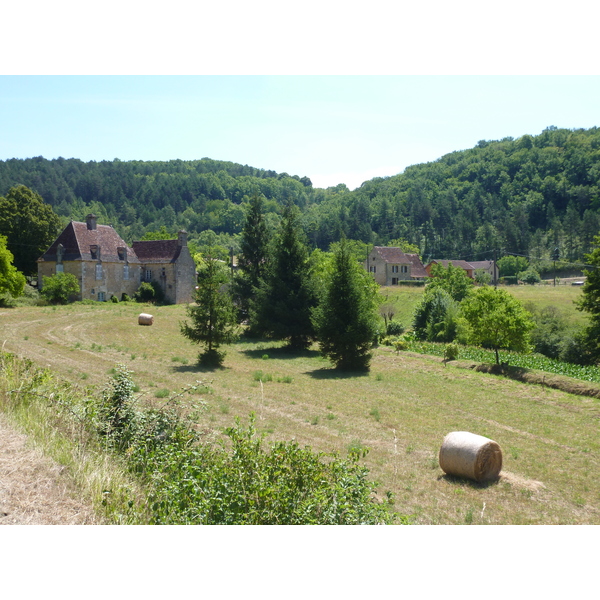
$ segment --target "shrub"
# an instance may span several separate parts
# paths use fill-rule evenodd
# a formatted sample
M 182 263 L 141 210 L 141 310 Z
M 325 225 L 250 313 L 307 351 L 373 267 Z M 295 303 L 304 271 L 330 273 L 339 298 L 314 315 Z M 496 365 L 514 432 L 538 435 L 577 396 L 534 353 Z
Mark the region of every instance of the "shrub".
M 134 298 L 137 302 L 146 303 L 162 303 L 164 300 L 164 293 L 159 283 L 153 280 L 151 283 L 146 282 L 142 282 L 136 293 L 134 294 Z
M 118 297 L 114 295 L 112 295 L 110 299 L 111 302 L 114 303 L 118 303 L 119 301 Z
M 50 277 L 43 276 L 43 282 L 41 294 L 50 304 L 65 304 L 69 301 L 74 299 L 80 292 L 80 287 L 76 276 L 70 273 L 58 273 Z
M 525 283 L 531 285 L 535 284 L 540 283 L 541 279 L 539 274 L 534 268 L 530 268 L 525 271 L 519 273 L 519 279 Z
M 386 336 L 392 336 L 404 334 L 405 328 L 401 323 L 396 321 L 390 320 L 387 325 L 386 332 Z
M 450 343 L 446 345 L 444 349 L 444 361 L 449 361 L 458 359 L 459 353 L 459 348 L 457 344 Z
M 131 300 L 131 298 L 127 295 L 129 294 L 123 293 L 121 297 L 121 301 L 123 302 L 127 302 Z

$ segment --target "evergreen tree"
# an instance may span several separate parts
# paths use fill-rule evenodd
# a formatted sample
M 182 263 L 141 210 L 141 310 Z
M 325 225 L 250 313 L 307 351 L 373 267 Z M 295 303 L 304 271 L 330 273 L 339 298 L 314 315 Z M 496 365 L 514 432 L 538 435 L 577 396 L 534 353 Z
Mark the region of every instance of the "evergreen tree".
M 203 344 L 205 349 L 199 355 L 199 364 L 210 365 L 221 365 L 226 354 L 218 349 L 223 344 L 232 343 L 237 338 L 237 321 L 233 302 L 227 289 L 228 277 L 226 270 L 213 257 L 205 257 L 203 266 L 200 270 L 198 278 L 198 287 L 194 305 L 188 306 L 187 313 L 192 323 L 185 322 L 180 324 L 181 334 L 195 343 Z
M 371 350 L 377 329 L 376 315 L 375 311 L 377 304 L 378 286 L 365 270 L 354 260 L 347 241 L 343 238 L 334 252 L 332 270 L 323 296 L 318 306 L 313 313 L 313 321 L 322 354 L 330 359 L 339 370 L 368 370 L 372 354 Z
M 265 275 L 268 253 L 268 233 L 264 213 L 264 198 L 256 192 L 251 198 L 248 204 L 245 221 L 242 230 L 242 236 L 238 261 L 239 273 L 235 281 L 235 294 L 238 299 L 241 319 L 243 320 L 248 318 L 250 300 L 256 292 Z
M 250 304 L 250 327 L 255 333 L 279 340 L 287 340 L 291 349 L 307 349 L 314 337 L 314 332 L 311 319 L 311 310 L 316 304 L 316 296 L 310 273 L 308 252 L 298 224 L 298 209 L 289 202 L 284 209 L 278 234 L 275 239 L 271 258 L 265 277 Z

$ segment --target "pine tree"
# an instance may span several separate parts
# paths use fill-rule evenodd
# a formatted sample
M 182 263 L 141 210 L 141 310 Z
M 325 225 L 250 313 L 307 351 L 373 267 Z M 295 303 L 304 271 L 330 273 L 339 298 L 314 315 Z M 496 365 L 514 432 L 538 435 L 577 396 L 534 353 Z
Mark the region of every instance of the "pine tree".
M 205 350 L 199 354 L 199 363 L 206 365 L 221 365 L 226 354 L 218 349 L 223 344 L 232 343 L 237 338 L 237 322 L 234 305 L 227 288 L 228 278 L 226 270 L 220 266 L 218 261 L 211 257 L 204 257 L 204 267 L 200 269 L 195 304 L 188 307 L 187 313 L 192 322 L 179 323 L 182 335 L 195 343 L 204 344 Z
M 285 207 L 278 234 L 275 240 L 271 258 L 265 277 L 250 304 L 250 328 L 258 334 L 278 340 L 287 340 L 291 349 L 307 349 L 314 337 L 314 332 L 311 319 L 311 311 L 316 303 L 316 296 L 310 274 L 308 252 L 298 224 L 298 209 L 291 203 Z
M 376 312 L 378 288 L 376 284 L 364 269 L 353 259 L 348 243 L 343 239 L 336 249 L 333 258 L 333 267 L 325 293 L 313 315 L 313 320 L 320 346 L 321 353 L 332 361 L 339 370 L 368 370 L 372 354 L 371 350 L 377 329 Z
M 238 261 L 239 273 L 236 278 L 234 287 L 236 298 L 239 304 L 240 320 L 248 319 L 250 299 L 254 296 L 265 274 L 268 252 L 268 233 L 264 215 L 264 201 L 262 195 L 255 193 L 251 198 L 248 204 L 245 220 L 242 231 L 241 245 Z

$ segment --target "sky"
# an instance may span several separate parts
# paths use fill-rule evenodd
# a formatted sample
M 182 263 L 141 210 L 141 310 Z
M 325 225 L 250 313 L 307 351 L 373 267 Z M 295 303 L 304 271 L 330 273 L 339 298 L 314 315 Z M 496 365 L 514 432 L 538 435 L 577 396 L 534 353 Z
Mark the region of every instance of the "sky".
M 173 0 L 159 11 L 150 3 L 133 0 L 106 0 L 100 5 L 64 0 L 30 6 L 26 3 L 11 3 L 3 8 L 3 51 L 0 55 L 0 160 L 37 156 L 105 160 L 191 160 L 206 157 L 309 178 L 317 188 L 345 183 L 352 190 L 368 179 L 399 174 L 409 165 L 436 160 L 447 153 L 474 147 L 478 141 L 540 134 L 545 127 L 586 128 L 600 125 L 600 65 L 597 59 L 596 26 L 600 5 L 578 0 L 563 3 L 520 0 L 484 3 L 468 0 L 392 3 L 382 0 L 354 5 L 336 0 L 309 0 L 284 7 L 274 0 L 193 3 Z
M 345 183 L 352 190 L 370 178 L 396 175 L 412 164 L 433 161 L 450 152 L 473 147 L 479 141 L 540 134 L 545 127 L 586 128 L 600 125 L 600 76 L 414 75 L 395 76 L 249 75 L 141 76 L 8 75 L 0 76 L 0 160 L 41 156 L 50 159 L 59 157 L 89 160 L 191 160 L 205 157 L 309 177 L 317 188 Z

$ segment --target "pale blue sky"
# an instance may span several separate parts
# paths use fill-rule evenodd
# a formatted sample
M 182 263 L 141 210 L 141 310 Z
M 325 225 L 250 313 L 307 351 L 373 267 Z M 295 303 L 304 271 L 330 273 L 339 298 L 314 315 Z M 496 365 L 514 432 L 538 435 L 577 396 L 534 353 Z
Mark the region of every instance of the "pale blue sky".
M 539 133 L 546 127 L 586 128 L 600 125 L 600 76 L 245 76 L 0 76 L 0 158 L 59 157 L 92 160 L 156 160 L 213 158 L 310 177 L 315 186 L 324 187 L 344 182 L 352 189 L 371 177 L 396 175 L 409 165 L 434 160 L 451 151 L 473 147 L 480 140 Z

